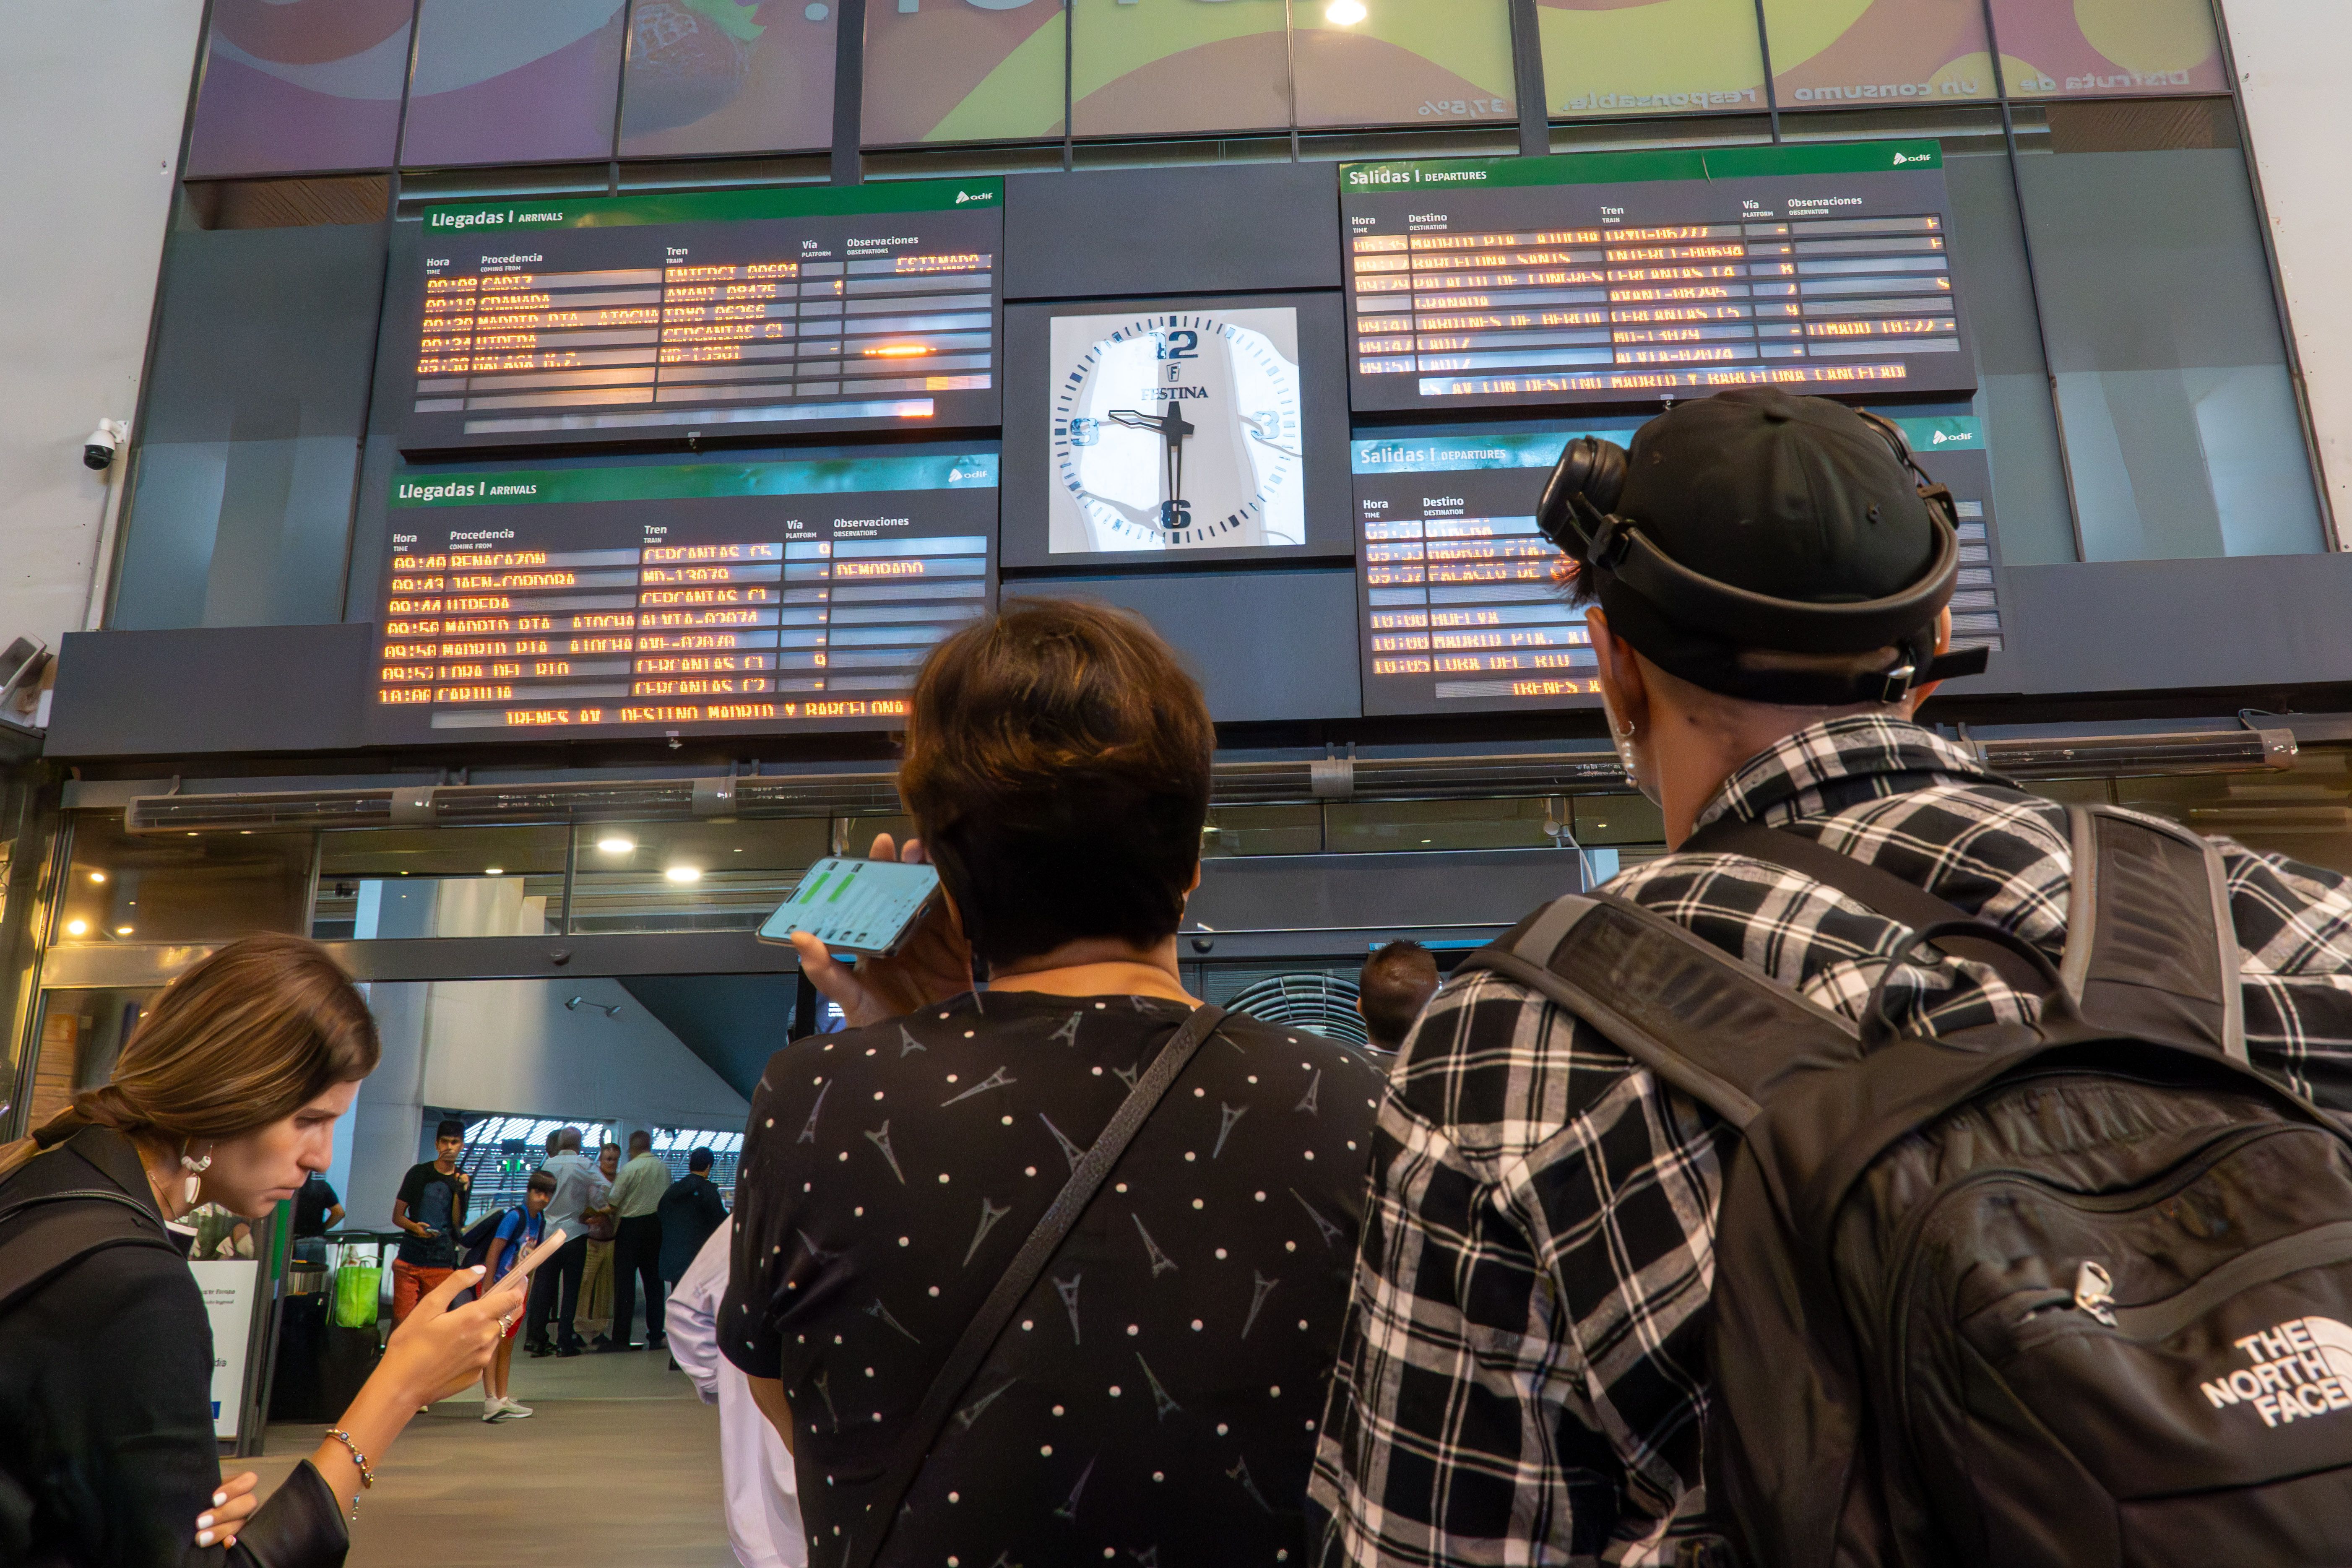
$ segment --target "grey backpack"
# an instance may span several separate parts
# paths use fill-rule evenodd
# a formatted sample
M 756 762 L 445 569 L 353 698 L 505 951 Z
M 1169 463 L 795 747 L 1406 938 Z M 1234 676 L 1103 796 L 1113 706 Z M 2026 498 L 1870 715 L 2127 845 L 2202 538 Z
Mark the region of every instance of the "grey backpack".
M 2000 1568 L 2352 1563 L 2352 1137 L 2327 1114 L 2245 1058 L 2238 955 L 2219 854 L 2185 829 L 2103 808 L 2074 812 L 2074 891 L 2063 964 L 1906 883 L 1796 836 L 1752 826 L 1712 831 L 1695 847 L 1758 855 L 1811 874 L 1913 928 L 1913 944 L 1990 958 L 2046 994 L 2040 1025 L 1901 1037 L 1880 1017 L 1884 980 L 1856 1030 L 1663 918 L 1607 894 L 1562 899 L 1465 963 L 1538 988 L 1739 1131 L 1717 1230 L 1706 1476 L 1716 1539 L 1685 1547 L 1684 1563 L 1803 1568 L 2000 1564 Z

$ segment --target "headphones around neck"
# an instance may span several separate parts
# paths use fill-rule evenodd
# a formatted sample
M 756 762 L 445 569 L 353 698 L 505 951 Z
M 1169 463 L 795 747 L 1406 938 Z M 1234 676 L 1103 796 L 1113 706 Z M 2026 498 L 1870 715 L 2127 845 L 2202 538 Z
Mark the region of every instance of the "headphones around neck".
M 1855 410 L 1910 474 L 1937 535 L 1935 557 L 1925 574 L 1910 587 L 1879 599 L 1849 603 L 1817 603 L 1780 598 L 1721 582 L 1676 562 L 1650 539 L 1639 521 L 1616 513 L 1631 471 L 1628 450 L 1589 435 L 1570 442 L 1546 487 L 1536 518 L 1542 534 L 1582 567 L 1607 574 L 1675 624 L 1702 628 L 1738 648 L 1827 655 L 1859 654 L 1894 646 L 1900 655 L 1892 669 L 1847 680 L 1792 673 L 1760 677 L 1744 683 L 1758 688 L 1759 700 L 1829 706 L 1855 702 L 1898 703 L 1920 684 L 1984 672 L 1990 651 L 1981 647 L 1933 657 L 1933 648 L 1916 646 L 1921 633 L 1947 605 L 1957 584 L 1960 562 L 1958 509 L 1949 489 L 1924 472 L 1899 426 L 1876 414 Z M 1764 687 L 1785 695 L 1762 695 Z

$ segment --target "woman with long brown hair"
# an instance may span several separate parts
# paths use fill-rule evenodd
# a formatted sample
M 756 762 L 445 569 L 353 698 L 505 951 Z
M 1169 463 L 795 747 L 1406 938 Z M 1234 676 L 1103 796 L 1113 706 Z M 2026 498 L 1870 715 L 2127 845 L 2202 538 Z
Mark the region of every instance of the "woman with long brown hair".
M 418 1406 L 470 1384 L 523 1300 L 519 1272 L 486 1299 L 451 1310 L 450 1300 L 479 1280 L 480 1269 L 459 1269 L 394 1332 L 380 1365 L 325 1441 L 258 1507 L 249 1474 L 223 1486 L 210 1412 L 211 1337 L 203 1300 L 169 1225 L 206 1201 L 259 1220 L 331 1162 L 333 1126 L 379 1058 L 377 1033 L 362 997 L 321 948 L 292 936 L 254 936 L 226 945 L 170 984 L 125 1048 L 111 1078 L 25 1140 L 0 1151 L 0 1562 L 51 1568 L 221 1563 L 304 1568 L 343 1562 L 354 1500 Z

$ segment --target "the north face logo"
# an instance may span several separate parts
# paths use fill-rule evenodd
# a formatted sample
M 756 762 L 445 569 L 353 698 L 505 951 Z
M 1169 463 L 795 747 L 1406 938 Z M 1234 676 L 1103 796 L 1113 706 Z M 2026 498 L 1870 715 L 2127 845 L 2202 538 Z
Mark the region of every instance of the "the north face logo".
M 2288 1321 L 2233 1342 L 2252 1363 L 2216 1381 L 2200 1384 L 2200 1390 L 2215 1408 L 2242 1403 L 2251 1404 L 2266 1426 L 2277 1426 L 2299 1419 L 2352 1409 L 2352 1327 L 2330 1318 L 2315 1316 Z

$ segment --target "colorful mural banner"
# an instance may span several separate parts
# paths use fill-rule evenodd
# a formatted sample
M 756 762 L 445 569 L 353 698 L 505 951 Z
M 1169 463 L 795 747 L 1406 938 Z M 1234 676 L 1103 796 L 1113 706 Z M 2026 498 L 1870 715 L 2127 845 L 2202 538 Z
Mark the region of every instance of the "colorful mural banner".
M 2225 93 L 2230 89 L 2208 0 L 1990 0 L 2009 93 L 2013 98 Z
M 1279 0 L 1072 0 L 1072 124 L 1079 137 L 1157 135 L 1287 129 L 1290 113 L 1285 3 Z
M 1769 106 L 1752 0 L 1538 0 L 1549 114 L 1554 118 L 1706 112 L 1765 112 Z
M 610 159 L 614 146 L 614 120 L 624 42 L 624 7 L 615 0 L 422 0 L 402 160 L 407 165 L 446 165 Z
M 827 149 L 831 142 L 837 25 L 835 6 L 796 0 L 633 0 L 623 93 L 620 156 L 630 158 Z
M 1903 104 L 1994 99 L 1998 94 L 1980 0 L 1763 0 L 1776 90 L 1781 108 Z
M 869 146 L 978 141 L 1034 140 L 1061 135 L 1064 110 L 1066 16 L 1056 0 L 1024 0 L 1013 5 L 978 6 L 966 0 L 886 0 L 867 6 L 862 140 Z
M 1292 44 L 1298 123 L 1305 128 L 1443 124 L 1515 121 L 1517 111 L 1507 0 L 1360 0 L 1363 20 L 1347 25 L 1331 18 L 1341 8 L 1318 0 L 1297 0 L 1292 8 Z
M 187 170 L 192 178 L 384 167 L 393 161 L 409 50 L 412 0 L 214 0 L 202 88 L 195 109 Z

